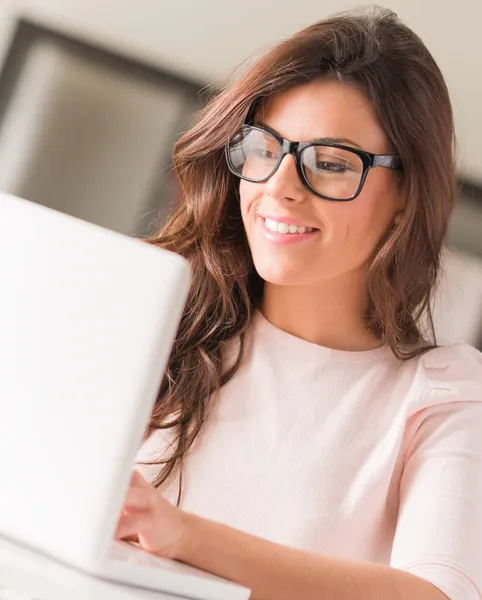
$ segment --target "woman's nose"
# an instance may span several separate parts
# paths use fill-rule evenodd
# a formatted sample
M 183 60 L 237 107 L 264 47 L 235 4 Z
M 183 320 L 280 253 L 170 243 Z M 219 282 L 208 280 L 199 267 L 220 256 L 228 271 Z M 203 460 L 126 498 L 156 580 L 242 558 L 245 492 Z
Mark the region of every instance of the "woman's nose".
M 269 195 L 280 200 L 300 201 L 305 197 L 308 191 L 304 186 L 298 174 L 296 166 L 296 160 L 293 155 L 289 154 L 284 156 L 277 170 L 266 183 L 266 190 Z

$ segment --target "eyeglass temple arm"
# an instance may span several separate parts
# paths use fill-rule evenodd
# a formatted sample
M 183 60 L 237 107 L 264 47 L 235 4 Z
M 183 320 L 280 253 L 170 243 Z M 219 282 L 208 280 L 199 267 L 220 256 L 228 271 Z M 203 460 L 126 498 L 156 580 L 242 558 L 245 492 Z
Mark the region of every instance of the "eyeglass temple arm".
M 392 169 L 403 170 L 400 158 L 398 155 L 383 155 L 374 155 L 373 160 L 373 166 L 379 166 Z

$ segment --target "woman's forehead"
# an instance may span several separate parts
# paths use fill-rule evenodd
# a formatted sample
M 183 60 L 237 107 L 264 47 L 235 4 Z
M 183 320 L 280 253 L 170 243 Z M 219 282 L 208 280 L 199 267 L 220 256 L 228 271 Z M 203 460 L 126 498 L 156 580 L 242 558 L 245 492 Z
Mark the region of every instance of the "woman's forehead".
M 299 141 L 308 141 L 320 137 L 345 138 L 353 140 L 359 146 L 374 152 L 386 152 L 388 140 L 382 127 L 379 122 L 372 104 L 359 89 L 354 86 L 327 79 L 320 79 L 294 87 L 289 90 L 275 94 L 261 104 L 256 113 L 255 123 L 264 123 L 287 139 Z

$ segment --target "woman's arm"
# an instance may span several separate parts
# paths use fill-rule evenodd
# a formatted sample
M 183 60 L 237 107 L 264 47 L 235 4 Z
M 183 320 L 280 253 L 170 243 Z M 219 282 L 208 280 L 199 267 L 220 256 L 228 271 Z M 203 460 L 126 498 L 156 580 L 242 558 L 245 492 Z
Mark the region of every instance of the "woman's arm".
M 338 559 L 318 555 L 273 543 L 188 513 L 183 513 L 185 532 L 175 558 L 197 567 L 241 584 L 252 590 L 251 600 L 318 600 L 326 598 L 332 600 L 446 600 L 446 596 L 432 584 L 412 574 L 389 567 L 372 563 Z
M 117 537 L 121 539 L 136 539 L 146 550 L 178 560 L 238 583 L 252 590 L 251 600 L 447 600 L 447 596 L 430 583 L 407 572 L 376 564 L 331 558 L 279 545 L 180 510 L 165 500 L 160 493 L 146 482 L 139 473 L 135 472 L 117 531 Z

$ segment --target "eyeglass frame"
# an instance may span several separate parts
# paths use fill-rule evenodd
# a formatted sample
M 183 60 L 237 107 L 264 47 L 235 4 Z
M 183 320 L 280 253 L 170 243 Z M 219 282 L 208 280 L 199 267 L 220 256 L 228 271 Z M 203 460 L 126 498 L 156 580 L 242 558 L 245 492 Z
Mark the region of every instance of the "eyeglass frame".
M 262 183 L 268 181 L 277 171 L 283 159 L 287 155 L 292 155 L 295 157 L 297 172 L 302 182 L 309 191 L 318 197 L 331 201 L 342 202 L 352 201 L 360 194 L 370 169 L 378 166 L 391 169 L 403 171 L 401 160 L 399 155 L 384 154 L 376 154 L 366 151 L 348 146 L 330 142 L 326 143 L 290 141 L 267 129 L 257 126 L 252 123 L 253 119 L 253 110 L 243 124 L 242 129 L 248 127 L 252 130 L 257 130 L 270 135 L 278 141 L 281 151 L 272 172 L 266 177 L 260 180 L 246 177 L 241 175 L 234 170 L 230 159 L 229 148 L 232 138 L 225 144 L 225 154 L 228 168 L 233 175 L 250 182 L 257 183 Z M 354 195 L 348 198 L 335 198 L 323 195 L 312 188 L 304 173 L 301 161 L 301 155 L 304 150 L 312 146 L 327 146 L 354 153 L 362 160 L 363 166 L 363 170 L 358 188 Z

